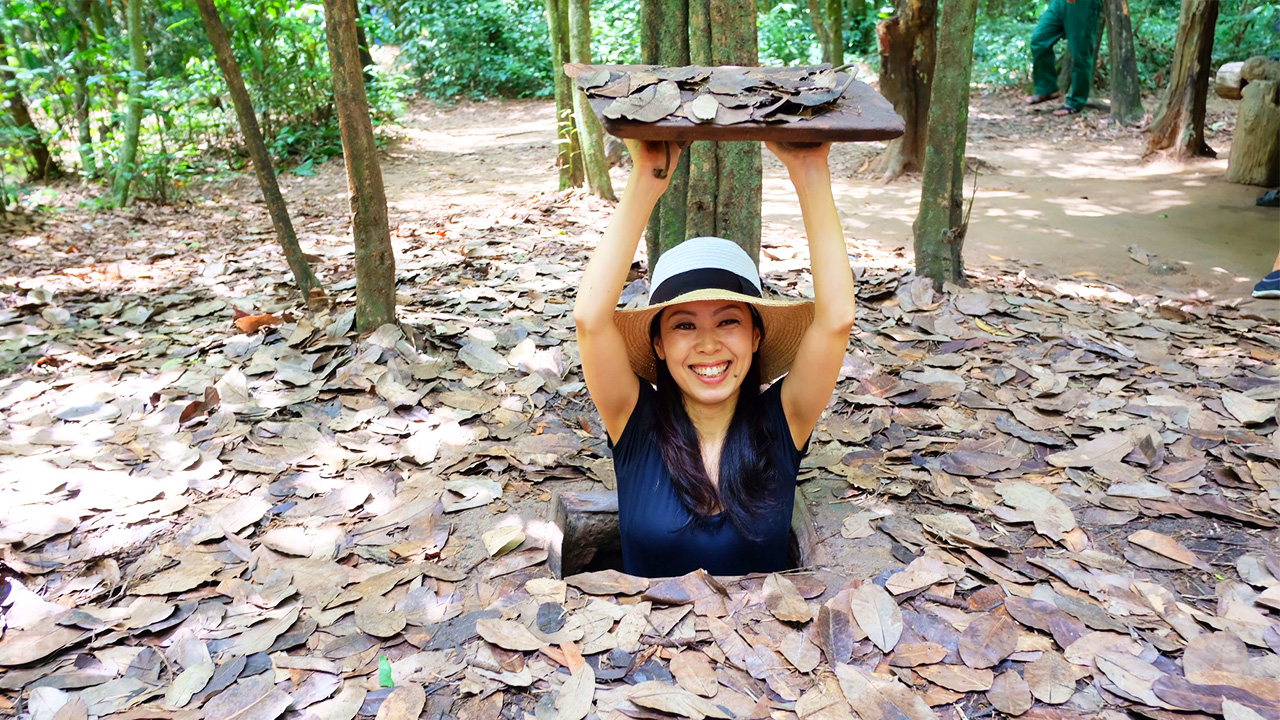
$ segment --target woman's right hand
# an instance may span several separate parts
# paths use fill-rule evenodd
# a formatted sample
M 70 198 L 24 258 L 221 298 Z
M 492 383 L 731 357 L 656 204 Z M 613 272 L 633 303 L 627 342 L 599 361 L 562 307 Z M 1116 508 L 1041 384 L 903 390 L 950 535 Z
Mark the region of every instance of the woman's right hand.
M 681 144 L 669 141 L 645 141 L 633 139 L 624 139 L 633 163 L 632 177 L 637 181 L 658 184 L 665 189 L 678 162 L 683 148 Z

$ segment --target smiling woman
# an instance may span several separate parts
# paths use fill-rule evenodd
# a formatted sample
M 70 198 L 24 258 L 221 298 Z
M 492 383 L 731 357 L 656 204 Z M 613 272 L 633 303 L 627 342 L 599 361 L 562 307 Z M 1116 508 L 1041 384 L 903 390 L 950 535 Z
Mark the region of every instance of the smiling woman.
M 810 435 L 834 388 L 853 320 L 855 288 L 831 192 L 826 145 L 802 148 L 769 145 L 788 168 L 800 199 L 813 265 L 815 302 L 765 298 L 754 262 L 736 243 L 712 236 L 690 239 L 663 254 L 652 270 L 648 307 L 634 310 L 614 310 L 645 223 L 668 181 L 653 171 L 677 160 L 679 146 L 637 142 L 630 147 L 635 166 L 617 210 L 584 275 L 574 313 L 585 380 L 603 420 L 614 453 L 624 569 L 632 574 L 654 577 L 679 575 L 700 568 L 725 576 L 785 569 L 796 477 Z

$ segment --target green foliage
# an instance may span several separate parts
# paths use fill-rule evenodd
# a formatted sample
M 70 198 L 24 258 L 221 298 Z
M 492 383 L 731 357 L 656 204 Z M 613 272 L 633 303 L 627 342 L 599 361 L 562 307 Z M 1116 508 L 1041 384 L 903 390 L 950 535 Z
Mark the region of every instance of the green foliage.
M 1029 19 L 1023 17 L 981 17 L 975 30 L 974 59 L 972 81 L 977 83 L 999 85 L 1019 85 L 1029 82 L 1031 68 L 1030 39 L 1037 20 L 1034 16 Z M 1065 43 L 1060 43 L 1060 52 L 1064 51 Z
M 635 64 L 640 62 L 641 56 L 639 38 L 639 0 L 595 0 L 592 4 L 592 46 L 593 58 L 596 62 L 616 64 Z
M 166 201 L 187 185 L 245 165 L 238 122 L 197 11 L 189 0 L 160 0 L 143 5 L 149 68 L 144 94 L 146 104 L 135 184 L 140 197 Z M 17 57 L 18 88 L 27 99 L 50 146 L 72 147 L 77 143 L 76 69 L 86 73 L 95 157 L 104 177 L 112 173 L 122 137 L 125 95 L 130 71 L 122 3 L 34 0 L 10 0 L 0 8 L 0 25 Z M 218 6 L 277 169 L 313 163 L 342 152 L 333 100 L 322 3 L 287 0 L 256 0 L 252 3 L 221 0 Z M 372 67 L 368 96 L 375 121 L 389 118 L 400 110 L 409 87 L 403 77 Z M 6 114 L 0 116 L 0 163 L 5 160 L 11 122 Z M 58 159 L 67 166 L 75 153 L 63 152 Z
M 762 65 L 784 65 L 815 64 L 821 62 L 822 51 L 814 32 L 807 8 L 796 2 L 780 2 L 758 15 L 759 58 Z
M 379 34 L 400 45 L 402 59 L 410 64 L 419 80 L 419 87 L 427 96 L 437 99 L 464 97 L 480 100 L 492 97 L 550 97 L 552 89 L 549 37 L 542 0 L 420 0 L 416 2 L 400 3 L 379 13 Z

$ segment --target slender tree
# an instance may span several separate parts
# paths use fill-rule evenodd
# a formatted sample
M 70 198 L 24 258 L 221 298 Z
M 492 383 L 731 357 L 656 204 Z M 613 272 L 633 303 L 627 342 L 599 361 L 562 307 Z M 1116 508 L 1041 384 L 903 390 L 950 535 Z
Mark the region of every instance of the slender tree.
M 1188 157 L 1204 156 L 1216 157 L 1216 153 L 1207 144 L 1204 137 L 1204 126 L 1215 25 L 1219 10 L 1219 0 L 1183 0 L 1175 46 L 1175 51 L 1168 88 L 1152 125 L 1147 148 L 1148 154 L 1167 150 L 1177 156 Z
M 299 244 L 277 181 L 275 172 L 238 64 L 235 59 L 228 36 L 212 0 L 195 0 L 214 53 L 215 59 L 221 70 L 228 87 L 249 154 L 277 237 L 301 294 L 311 304 L 322 304 L 325 300 L 325 292 L 309 265 Z
M 604 151 L 604 131 L 584 92 L 575 88 L 572 94 L 577 133 L 588 185 L 592 193 L 604 199 L 616 200 L 609 174 L 610 167 Z M 590 64 L 592 60 L 590 44 L 591 40 L 590 0 L 568 0 L 570 33 L 570 57 L 572 62 Z
M 762 188 L 762 148 L 760 142 L 721 142 L 716 144 L 717 156 L 716 235 L 729 239 L 740 245 L 758 264 L 760 251 Z M 713 59 L 716 65 L 754 66 L 758 64 L 757 0 L 710 0 Z
M 32 182 L 56 179 L 62 177 L 62 172 L 53 153 L 49 149 L 32 117 L 27 103 L 10 65 L 8 49 L 3 33 L 0 31 L 0 83 L 3 100 L 8 104 L 13 123 L 21 135 L 23 143 L 31 161 L 27 170 L 27 179 Z
M 892 141 L 880 159 L 879 170 L 887 183 L 906 173 L 919 170 L 924 162 L 927 126 L 936 58 L 937 16 L 938 0 L 896 0 L 895 14 L 877 25 L 881 61 L 880 90 L 904 119 L 905 130 L 903 136 Z
M 77 128 L 77 149 L 81 163 L 81 173 L 83 178 L 91 179 L 99 176 L 91 128 L 91 98 L 88 87 L 92 57 L 89 40 L 92 36 L 92 29 L 89 19 L 91 0 L 74 0 L 68 6 L 73 15 L 77 27 L 74 33 L 75 51 L 72 59 L 74 95 L 73 99 Z
M 357 301 L 356 312 L 356 329 L 365 332 L 395 321 L 395 261 L 389 235 L 388 213 L 382 175 L 379 164 L 358 49 L 355 0 L 324 0 L 327 41 L 346 170 L 354 236 Z
M 1131 124 L 1140 119 L 1144 112 L 1142 104 L 1132 27 L 1128 0 L 1106 0 L 1110 65 L 1111 115 L 1122 124 Z
M 130 72 L 125 130 L 120 157 L 116 168 L 113 191 L 113 206 L 120 207 L 126 205 L 129 199 L 130 186 L 136 172 L 136 163 L 143 110 L 143 87 L 146 76 L 146 56 L 141 15 L 142 0 L 124 0 L 127 4 L 127 23 L 130 52 Z
M 822 50 L 823 61 L 838 66 L 843 64 L 843 13 L 842 0 L 808 0 L 808 7 L 812 25 Z
M 944 282 L 966 285 L 962 252 L 967 228 L 963 198 L 968 111 L 975 27 L 978 0 L 947 0 L 942 7 L 938 53 L 948 61 L 940 64 L 932 88 L 927 134 L 927 147 L 922 184 L 920 211 L 913 224 L 916 275 L 931 278 L 939 288 Z
M 557 122 L 557 161 L 561 189 L 581 186 L 584 181 L 584 170 L 574 118 L 573 99 L 576 88 L 564 73 L 563 67 L 570 59 L 568 0 L 545 0 L 549 30 Z

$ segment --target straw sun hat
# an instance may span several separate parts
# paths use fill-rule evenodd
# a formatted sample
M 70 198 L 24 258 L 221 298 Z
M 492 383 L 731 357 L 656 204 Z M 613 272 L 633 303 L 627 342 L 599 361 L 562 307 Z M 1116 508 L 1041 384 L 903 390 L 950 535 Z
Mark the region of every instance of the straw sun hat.
M 651 278 L 649 303 L 645 308 L 615 311 L 615 323 L 624 337 L 631 366 L 635 373 L 653 384 L 657 379 L 656 359 L 650 337 L 651 320 L 665 307 L 683 303 L 710 300 L 729 300 L 747 303 L 757 311 L 764 325 L 763 340 L 759 348 L 762 381 L 771 381 L 786 373 L 792 364 L 802 336 L 814 317 L 813 302 L 764 297 L 758 271 L 752 259 L 736 243 L 717 237 L 699 237 L 690 239 L 663 253 L 656 264 Z

